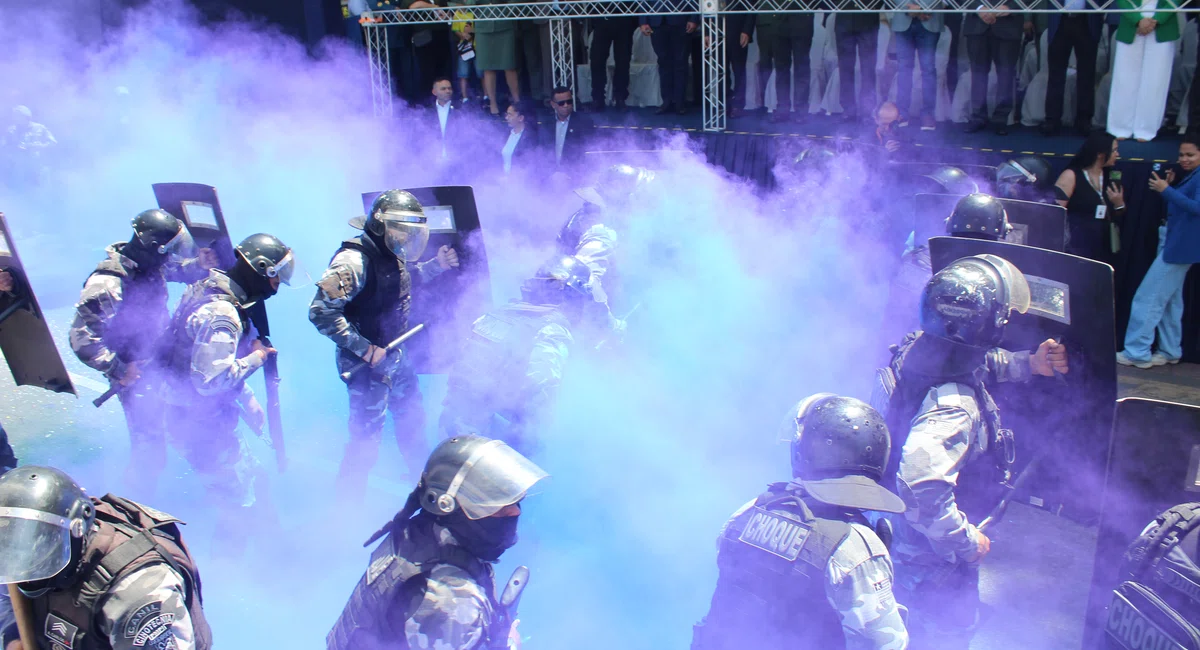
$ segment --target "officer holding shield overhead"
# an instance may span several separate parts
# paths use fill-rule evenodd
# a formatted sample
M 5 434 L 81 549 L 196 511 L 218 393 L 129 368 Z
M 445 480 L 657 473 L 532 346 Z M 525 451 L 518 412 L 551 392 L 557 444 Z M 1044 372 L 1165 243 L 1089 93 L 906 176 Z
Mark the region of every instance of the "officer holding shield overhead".
M 897 518 L 894 554 L 899 599 L 913 611 L 909 621 L 914 639 L 929 647 L 966 648 L 975 628 L 979 602 L 979 563 L 990 550 L 990 538 L 978 528 L 982 514 L 999 504 L 1012 473 L 1013 435 L 1001 425 L 1000 414 L 988 390 L 988 383 L 999 381 L 1029 381 L 1032 375 L 1052 376 L 1068 371 L 1065 347 L 1051 339 L 1042 343 L 1035 353 L 1006 351 L 997 347 L 1012 313 L 1029 311 L 1031 299 L 1028 281 L 1014 265 L 996 255 L 978 255 L 957 260 L 932 276 L 920 299 L 920 331 L 910 334 L 893 351 L 891 365 L 880 370 L 873 404 L 884 414 L 893 437 L 889 471 L 908 510 Z
M 351 225 L 362 230 L 362 234 L 344 241 L 322 276 L 309 309 L 309 320 L 337 345 L 336 365 L 349 389 L 349 421 L 350 437 L 337 475 L 338 496 L 358 503 L 364 498 L 368 474 L 377 460 L 380 440 L 387 412 L 391 410 L 397 443 L 407 462 L 425 455 L 425 416 L 415 372 L 403 346 L 389 351 L 387 346 L 409 330 L 408 316 L 412 298 L 413 276 L 410 267 L 423 282 L 459 265 L 457 252 L 449 246 L 440 247 L 434 259 L 417 263 L 428 242 L 429 231 L 423 207 L 411 193 L 401 190 L 386 190 L 373 203 L 369 215 L 350 220 Z M 345 375 L 364 362 L 370 367 L 365 370 Z

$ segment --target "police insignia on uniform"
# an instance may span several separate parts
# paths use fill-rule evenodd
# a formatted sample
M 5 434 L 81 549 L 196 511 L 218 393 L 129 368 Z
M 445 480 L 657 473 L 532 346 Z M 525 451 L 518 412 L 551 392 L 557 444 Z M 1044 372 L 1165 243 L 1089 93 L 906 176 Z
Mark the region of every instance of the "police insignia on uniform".
M 1115 593 L 1110 606 L 1106 626 L 1107 634 L 1122 647 L 1131 650 L 1186 650 L 1186 648 L 1175 640 L 1157 624 L 1140 611 L 1120 593 Z
M 45 622 L 44 633 L 47 638 L 54 644 L 60 645 L 68 650 L 72 650 L 74 641 L 78 631 L 78 627 L 52 613 L 48 614 Z
M 162 612 L 162 601 L 156 601 L 140 608 L 130 616 L 123 630 L 124 636 L 128 639 L 132 639 L 132 645 L 136 647 L 145 647 L 154 650 L 173 650 L 176 646 L 172 629 L 172 625 L 175 619 L 175 614 L 168 612 Z
M 801 523 L 756 506 L 749 521 L 739 537 L 740 541 L 787 560 L 795 562 L 812 529 Z

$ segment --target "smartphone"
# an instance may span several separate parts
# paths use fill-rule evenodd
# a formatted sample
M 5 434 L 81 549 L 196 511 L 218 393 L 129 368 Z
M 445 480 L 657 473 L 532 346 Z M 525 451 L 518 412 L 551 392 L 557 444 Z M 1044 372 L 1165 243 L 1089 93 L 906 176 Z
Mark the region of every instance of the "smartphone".
M 1163 163 L 1154 163 L 1151 168 L 1153 173 L 1157 174 L 1162 177 L 1163 167 Z
M 1110 172 L 1109 179 L 1112 186 L 1118 190 L 1122 188 L 1121 180 L 1122 178 L 1122 172 L 1113 170 L 1115 171 Z

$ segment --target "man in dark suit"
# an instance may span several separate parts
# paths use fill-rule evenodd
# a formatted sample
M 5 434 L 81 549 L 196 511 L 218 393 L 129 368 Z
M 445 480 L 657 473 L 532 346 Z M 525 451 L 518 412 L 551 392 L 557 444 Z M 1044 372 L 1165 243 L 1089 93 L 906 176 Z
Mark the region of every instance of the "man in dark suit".
M 457 133 L 459 126 L 460 117 L 455 115 L 456 109 L 453 103 L 453 87 L 449 77 L 438 77 L 432 84 L 432 94 L 434 98 L 433 113 L 429 126 L 435 137 L 434 141 L 440 143 L 440 157 L 443 161 L 454 153 Z
M 553 89 L 551 104 L 555 114 L 555 119 L 547 135 L 547 147 L 554 155 L 555 166 L 557 170 L 569 173 L 582 164 L 585 152 L 595 135 L 595 126 L 589 115 L 574 112 L 573 92 L 564 85 Z
M 1054 135 L 1060 130 L 1063 111 L 1066 73 L 1072 49 L 1076 57 L 1076 111 L 1075 130 L 1083 136 L 1090 132 L 1096 92 L 1095 73 L 1098 48 L 1103 22 L 1103 15 L 1095 13 L 1084 13 L 1077 11 L 1086 7 L 1086 0 L 1066 0 L 1063 12 L 1051 14 L 1048 25 L 1048 60 L 1049 74 L 1045 108 L 1046 118 L 1041 130 L 1044 135 Z
M 652 38 L 652 45 L 657 58 L 662 102 L 656 114 L 665 114 L 673 110 L 681 115 L 687 112 L 685 98 L 688 79 L 688 63 L 690 35 L 699 28 L 699 17 L 695 15 L 672 15 L 668 16 L 644 16 L 640 18 L 640 30 Z
M 613 88 L 613 99 L 618 110 L 624 110 L 629 93 L 630 71 L 634 31 L 638 28 L 634 17 L 615 17 L 611 18 L 590 18 L 593 34 L 590 55 L 592 98 L 591 109 L 595 111 L 604 111 L 606 104 L 606 95 L 605 91 L 608 79 L 607 60 L 611 48 L 613 53 L 615 66 L 612 80 Z
M 728 97 L 727 104 L 729 117 L 734 118 L 742 116 L 745 110 L 747 87 L 748 47 L 752 40 L 756 23 L 756 14 L 729 14 L 724 17 L 725 23 L 726 71 Z
M 1012 13 L 1008 4 L 1001 4 L 989 10 L 981 9 L 974 13 L 967 14 L 963 21 L 963 34 L 966 40 L 971 69 L 971 116 L 965 132 L 974 133 L 982 130 L 988 126 L 987 97 L 989 73 L 993 63 L 996 67 L 998 83 L 996 94 L 997 104 L 991 120 L 998 135 L 1006 135 L 1008 131 L 1008 119 L 1014 103 L 1016 67 L 1020 56 L 1021 37 L 1024 32 L 1033 33 L 1032 14 Z
M 781 122 L 791 119 L 804 122 L 809 112 L 811 73 L 810 51 L 813 43 L 815 25 L 813 13 L 775 13 L 765 12 L 759 14 L 757 21 L 760 54 L 759 69 L 759 78 L 765 82 L 771 72 L 775 72 L 776 107 L 771 116 L 771 122 Z M 780 3 L 764 2 L 760 6 L 775 6 Z M 798 5 L 789 4 L 788 8 L 798 8 Z
M 844 122 L 857 123 L 874 110 L 878 101 L 876 87 L 876 65 L 881 13 L 842 13 L 835 17 L 835 28 L 839 75 L 839 92 Z M 859 79 L 859 91 L 856 102 L 855 91 L 855 70 L 856 56 L 858 61 Z M 869 2 L 870 8 L 882 8 L 882 2 Z

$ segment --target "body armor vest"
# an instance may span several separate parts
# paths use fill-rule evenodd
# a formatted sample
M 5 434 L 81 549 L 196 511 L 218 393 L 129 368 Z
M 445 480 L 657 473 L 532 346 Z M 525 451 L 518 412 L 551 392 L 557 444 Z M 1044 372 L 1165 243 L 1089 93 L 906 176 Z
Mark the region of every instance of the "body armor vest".
M 494 577 L 491 565 L 477 558 L 459 546 L 438 543 L 433 530 L 434 517 L 422 513 L 393 529 L 373 552 L 367 571 L 356 586 L 343 612 L 327 637 L 327 650 L 408 650 L 405 624 L 423 600 L 428 574 L 438 565 L 450 564 L 463 570 L 482 588 L 493 611 L 498 609 L 494 593 Z M 504 630 L 499 640 L 506 643 L 508 630 Z M 488 630 L 489 637 L 495 638 L 499 633 Z M 490 647 L 486 638 L 479 648 Z
M 565 255 L 574 255 L 577 251 L 584 233 L 594 225 L 602 223 L 603 215 L 601 208 L 594 204 L 585 202 L 583 206 L 571 215 L 561 229 L 557 237 L 557 243 L 559 252 Z
M 207 278 L 189 286 L 183 295 L 155 356 L 167 372 L 173 389 L 191 394 L 193 406 L 199 404 L 201 400 L 216 400 L 226 402 L 237 397 L 241 389 L 240 385 L 223 396 L 202 396 L 194 388 L 191 381 L 191 363 L 195 343 L 187 331 L 187 321 L 195 312 L 208 303 L 219 300 L 227 302 L 235 307 L 239 316 L 243 333 L 250 331 L 250 324 L 247 311 L 229 288 L 210 274 Z M 238 357 L 244 356 L 249 353 L 251 338 L 244 335 L 238 343 Z
M 850 534 L 852 520 L 870 526 L 859 514 L 808 502 L 800 485 L 776 482 L 752 506 L 728 524 L 719 544 L 718 558 L 719 578 L 708 615 L 695 629 L 691 650 L 793 650 L 845 648 L 845 642 L 839 615 L 828 603 L 826 592 L 826 570 L 835 550 Z M 813 513 L 816 507 L 822 516 Z
M 954 495 L 959 506 L 969 517 L 982 516 L 999 502 L 998 489 L 1010 479 L 1012 459 L 1012 433 L 1002 427 L 998 407 L 985 386 L 987 372 L 985 351 L 915 332 L 908 334 L 899 346 L 894 346 L 893 358 L 889 366 L 878 371 L 878 382 L 872 405 L 884 415 L 892 438 L 891 454 L 884 480 L 895 485 L 903 449 L 911 429 L 911 425 L 930 389 L 943 384 L 958 383 L 972 388 L 984 422 L 987 452 L 993 462 L 968 463 L 961 473 Z
M 108 323 L 103 338 L 104 345 L 115 353 L 122 363 L 128 363 L 153 357 L 156 338 L 163 330 L 170 316 L 167 309 L 168 295 L 165 276 L 159 269 L 147 272 L 131 272 L 114 259 L 110 258 L 101 262 L 88 279 L 97 274 L 113 276 L 122 282 L 122 300 L 117 312 Z M 116 248 L 119 255 L 122 245 L 118 244 Z
M 1105 626 L 1107 648 L 1111 650 L 1153 648 L 1200 650 L 1200 568 L 1197 564 L 1200 554 L 1200 503 L 1188 503 L 1176 506 L 1161 514 L 1150 528 L 1133 542 L 1123 557 L 1120 574 L 1122 582 L 1114 591 Z
M 557 324 L 569 330 L 571 325 L 557 307 L 536 305 L 515 300 L 486 314 L 475 322 L 459 359 L 452 370 L 449 380 L 450 390 L 471 402 L 485 404 L 493 411 L 518 411 L 526 401 L 530 389 L 526 376 L 527 369 L 537 333 L 547 325 Z
M 93 500 L 96 512 L 95 527 L 77 569 L 76 578 L 71 588 L 51 591 L 31 601 L 39 647 L 45 650 L 68 648 L 72 650 L 103 650 L 111 648 L 107 638 L 94 625 L 104 598 L 118 581 L 138 570 L 156 564 L 167 564 L 182 577 L 185 588 L 185 603 L 190 615 L 197 650 L 210 650 L 213 636 L 203 613 L 200 576 L 179 531 L 179 519 L 147 507 L 110 494 Z M 147 648 L 155 647 L 152 639 L 144 642 Z
M 408 330 L 408 319 L 411 303 L 411 276 L 405 264 L 399 262 L 395 256 L 380 250 L 373 240 L 365 233 L 357 237 L 344 241 L 341 250 L 354 250 L 363 253 L 367 260 L 364 285 L 356 296 L 344 306 L 344 315 L 363 337 L 378 347 L 385 347 Z

